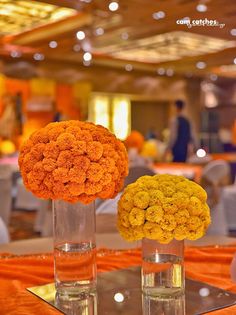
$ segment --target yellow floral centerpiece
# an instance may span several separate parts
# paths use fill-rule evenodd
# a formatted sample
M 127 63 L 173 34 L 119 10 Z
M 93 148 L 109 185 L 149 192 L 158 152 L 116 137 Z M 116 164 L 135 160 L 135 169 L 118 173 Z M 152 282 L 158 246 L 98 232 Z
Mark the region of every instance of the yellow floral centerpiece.
M 133 241 L 145 238 L 158 241 L 159 243 L 166 244 L 170 243 L 173 239 L 178 240 L 188 239 L 195 240 L 202 237 L 205 233 L 211 221 L 209 208 L 206 202 L 207 198 L 207 194 L 203 188 L 197 184 L 181 176 L 171 175 L 155 175 L 153 176 L 145 176 L 141 177 L 134 183 L 127 186 L 120 199 L 118 205 L 118 228 L 122 237 L 128 241 Z

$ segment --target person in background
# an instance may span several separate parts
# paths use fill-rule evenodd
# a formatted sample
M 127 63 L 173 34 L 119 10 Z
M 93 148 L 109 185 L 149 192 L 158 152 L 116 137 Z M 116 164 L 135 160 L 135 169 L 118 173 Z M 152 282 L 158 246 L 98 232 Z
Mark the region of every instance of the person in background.
M 173 158 L 173 162 L 185 162 L 189 152 L 191 148 L 192 151 L 195 144 L 195 142 L 193 137 L 192 128 L 190 121 L 184 116 L 183 112 L 185 107 L 185 103 L 181 100 L 177 100 L 175 103 L 176 112 L 176 116 L 170 122 L 169 127 L 170 133 L 169 140 L 165 154 L 169 151 L 171 151 Z
M 24 120 L 22 108 L 23 103 L 22 100 L 22 93 L 18 91 L 15 97 L 15 107 L 16 119 L 17 131 L 19 135 L 22 135 L 23 133 L 23 124 Z
M 7 139 L 12 140 L 14 136 L 16 125 L 16 119 L 15 106 L 14 101 L 11 95 L 5 94 L 2 99 L 3 109 L 0 119 L 0 136 L 3 140 Z

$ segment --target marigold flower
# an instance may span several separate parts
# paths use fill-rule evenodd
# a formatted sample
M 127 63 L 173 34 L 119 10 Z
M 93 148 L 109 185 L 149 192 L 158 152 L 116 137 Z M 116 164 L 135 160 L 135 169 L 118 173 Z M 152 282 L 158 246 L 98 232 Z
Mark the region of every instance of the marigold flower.
M 187 222 L 190 216 L 189 212 L 186 210 L 181 210 L 175 213 L 175 220 L 177 224 L 183 224 Z
M 195 216 L 196 214 L 196 216 L 200 215 L 203 211 L 202 203 L 201 202 L 197 197 L 193 196 L 190 199 L 189 203 L 187 208 L 190 214 L 191 215 Z
M 176 240 L 182 240 L 186 238 L 188 234 L 188 230 L 186 226 L 187 225 L 181 224 L 179 225 L 177 225 L 173 232 L 173 235 Z
M 150 197 L 148 193 L 144 191 L 141 191 L 139 192 L 135 195 L 133 201 L 134 199 L 134 205 L 139 208 L 143 209 L 147 208 L 150 200 Z
M 163 236 L 163 231 L 159 224 L 151 222 L 146 222 L 143 227 L 144 234 L 146 238 L 158 240 Z
M 145 212 L 146 212 L 145 217 L 146 215 L 146 220 L 152 222 L 156 222 L 156 223 L 161 221 L 162 217 L 163 219 L 164 212 L 161 206 L 159 205 L 153 205 L 155 206 L 151 206 L 147 208 Z
M 175 229 L 176 225 L 176 223 L 174 215 L 169 214 L 165 214 L 162 219 L 160 223 L 162 227 L 162 229 L 169 231 L 171 231 Z
M 129 219 L 130 225 L 135 226 L 139 226 L 143 224 L 145 220 L 145 211 L 136 207 L 134 207 L 129 214 Z
M 125 239 L 132 240 L 140 239 L 142 232 L 144 237 L 156 240 L 162 243 L 168 243 L 174 238 L 179 241 L 187 238 L 192 240 L 201 237 L 205 232 L 210 223 L 210 213 L 209 208 L 206 203 L 206 194 L 202 188 L 198 185 L 181 176 L 162 174 L 163 175 L 146 176 L 140 177 L 136 182 L 131 184 L 126 187 L 118 203 L 118 222 L 124 222 L 123 213 L 126 221 L 126 230 L 122 230 L 121 234 Z M 133 229 L 139 227 L 139 233 L 134 234 Z M 118 228 L 122 225 L 119 223 Z
M 168 231 L 165 231 L 161 237 L 159 238 L 159 242 L 163 244 L 167 244 L 171 242 L 172 241 L 174 237 L 172 232 Z
M 24 182 L 27 188 L 33 192 L 38 197 L 49 199 L 62 199 L 69 202 L 77 202 L 88 203 L 98 198 L 114 198 L 123 185 L 124 179 L 128 172 L 128 162 L 127 153 L 122 142 L 118 139 L 104 127 L 95 125 L 91 123 L 76 121 L 66 121 L 64 122 L 50 123 L 45 127 L 33 133 L 30 137 L 23 145 L 20 151 L 19 164 Z
M 164 194 L 159 190 L 152 190 L 149 192 L 150 198 L 149 205 L 151 206 L 158 205 L 162 205 L 163 202 L 165 197 L 164 198 Z

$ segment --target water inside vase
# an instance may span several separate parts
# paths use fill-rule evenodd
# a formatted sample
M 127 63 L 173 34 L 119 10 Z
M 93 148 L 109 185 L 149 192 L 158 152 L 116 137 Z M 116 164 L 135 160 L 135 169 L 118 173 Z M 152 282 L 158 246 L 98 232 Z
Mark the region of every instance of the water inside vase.
M 56 288 L 58 292 L 68 294 L 74 295 L 84 292 L 89 292 L 95 290 L 96 284 L 96 249 L 95 244 L 87 242 L 83 243 L 67 243 L 61 244 L 55 247 L 54 251 L 54 255 Z
M 179 257 L 175 255 L 167 254 L 157 254 L 157 253 L 150 256 L 143 257 L 142 270 L 142 285 L 143 293 L 145 294 L 163 298 L 169 298 L 178 297 L 184 294 L 184 275 L 183 258 Z

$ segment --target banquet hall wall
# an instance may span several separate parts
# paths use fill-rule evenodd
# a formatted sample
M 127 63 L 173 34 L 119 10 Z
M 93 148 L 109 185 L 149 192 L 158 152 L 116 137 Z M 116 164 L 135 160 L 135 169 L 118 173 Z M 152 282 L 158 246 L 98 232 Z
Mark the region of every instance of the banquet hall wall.
M 36 110 L 31 108 L 32 99 L 36 100 L 41 97 L 48 97 L 56 104 L 56 110 L 60 112 L 70 119 L 87 119 L 89 100 L 93 92 L 97 92 L 109 95 L 116 96 L 124 95 L 129 98 L 131 102 L 151 102 L 157 105 L 164 102 L 169 108 L 175 99 L 182 99 L 186 101 L 188 115 L 196 124 L 196 128 L 198 128 L 200 108 L 200 81 L 197 79 L 187 80 L 180 77 L 174 77 L 170 78 L 153 75 L 153 73 L 135 72 L 130 73 L 117 69 L 109 69 L 98 67 L 86 69 L 81 67 L 72 67 L 68 66 L 63 68 L 52 63 L 48 63 L 40 67 L 35 68 L 35 72 L 25 75 L 27 68 L 23 71 L 19 71 L 18 65 L 13 65 L 14 72 L 3 71 L 6 73 L 0 75 L 0 96 L 8 93 L 14 96 L 19 90 L 22 94 L 23 111 L 26 118 L 26 122 L 24 128 L 23 138 L 27 136 L 36 129 L 41 127 L 49 122 L 53 120 L 53 109 L 48 109 L 41 107 Z M 157 126 L 166 126 L 171 113 L 168 108 L 168 115 L 165 116 L 163 125 L 163 116 L 150 112 L 149 115 L 155 114 Z M 134 121 L 134 126 L 138 129 L 142 129 L 139 121 Z

